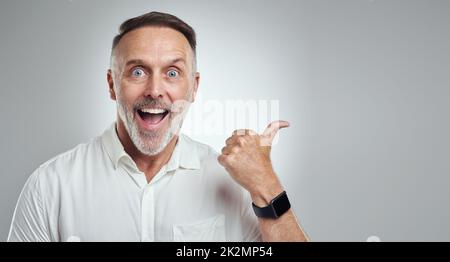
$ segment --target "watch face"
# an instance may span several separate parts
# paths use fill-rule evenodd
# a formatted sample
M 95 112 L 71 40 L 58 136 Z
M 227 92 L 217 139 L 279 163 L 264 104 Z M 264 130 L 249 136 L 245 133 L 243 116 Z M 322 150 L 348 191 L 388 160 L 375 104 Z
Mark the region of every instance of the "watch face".
M 291 207 L 288 199 L 287 194 L 283 194 L 273 201 L 273 207 L 277 216 L 280 216 L 287 211 Z

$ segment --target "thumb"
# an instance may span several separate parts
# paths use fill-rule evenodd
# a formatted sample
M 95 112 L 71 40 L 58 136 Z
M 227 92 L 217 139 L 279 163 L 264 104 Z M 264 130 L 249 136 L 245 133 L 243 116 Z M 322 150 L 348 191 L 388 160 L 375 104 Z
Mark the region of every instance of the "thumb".
M 269 146 L 271 145 L 274 138 L 279 130 L 283 128 L 289 127 L 289 122 L 281 120 L 276 120 L 278 121 L 274 121 L 269 124 L 263 133 L 261 139 L 261 146 Z

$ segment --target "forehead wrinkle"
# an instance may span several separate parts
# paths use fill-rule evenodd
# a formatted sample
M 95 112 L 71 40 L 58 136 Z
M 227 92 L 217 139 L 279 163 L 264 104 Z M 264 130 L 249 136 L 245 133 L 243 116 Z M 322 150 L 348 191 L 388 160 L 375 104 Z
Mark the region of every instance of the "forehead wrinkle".
M 148 65 L 156 65 L 160 64 L 165 65 L 172 63 L 175 58 L 182 58 L 185 66 L 195 61 L 194 54 L 187 40 L 180 32 L 169 28 L 145 27 L 131 31 L 123 37 L 116 48 L 121 58 L 121 62 L 125 62 L 134 59 L 139 59 L 143 61 Z M 191 59 L 194 61 L 189 61 Z
M 147 59 L 141 57 L 139 58 L 134 58 L 128 59 L 125 63 L 125 67 L 127 67 L 135 65 L 140 65 L 151 68 L 159 66 L 163 67 L 167 67 L 171 65 L 178 64 L 182 64 L 180 65 L 186 66 L 186 60 L 184 57 L 177 55 L 169 55 L 162 58 L 160 58 L 156 59 L 147 57 Z

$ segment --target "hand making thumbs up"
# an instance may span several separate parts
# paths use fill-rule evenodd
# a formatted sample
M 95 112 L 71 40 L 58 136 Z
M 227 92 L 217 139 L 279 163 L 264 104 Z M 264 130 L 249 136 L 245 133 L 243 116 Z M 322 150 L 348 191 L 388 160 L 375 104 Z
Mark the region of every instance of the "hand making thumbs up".
M 282 128 L 289 127 L 289 122 L 279 120 L 271 123 L 261 135 L 258 134 L 251 130 L 245 129 L 234 130 L 233 135 L 226 140 L 226 144 L 218 158 L 219 163 L 225 168 L 235 181 L 249 191 L 255 204 L 261 206 L 267 205 L 271 199 L 283 191 L 280 183 L 273 169 L 270 157 L 270 153 L 272 142 L 278 131 Z

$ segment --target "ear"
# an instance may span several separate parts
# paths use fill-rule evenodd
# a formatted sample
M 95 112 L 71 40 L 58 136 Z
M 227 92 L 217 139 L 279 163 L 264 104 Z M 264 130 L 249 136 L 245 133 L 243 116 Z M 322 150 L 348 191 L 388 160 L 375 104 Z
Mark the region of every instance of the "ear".
M 195 101 L 195 99 L 199 85 L 200 79 L 200 73 L 198 72 L 196 72 L 194 76 L 194 82 L 192 98 L 191 101 L 192 99 L 191 103 Z
M 108 69 L 107 76 L 107 82 L 108 82 L 110 98 L 115 101 L 116 99 L 116 95 L 114 89 L 114 85 L 112 73 L 111 69 Z

